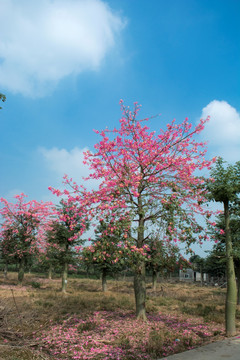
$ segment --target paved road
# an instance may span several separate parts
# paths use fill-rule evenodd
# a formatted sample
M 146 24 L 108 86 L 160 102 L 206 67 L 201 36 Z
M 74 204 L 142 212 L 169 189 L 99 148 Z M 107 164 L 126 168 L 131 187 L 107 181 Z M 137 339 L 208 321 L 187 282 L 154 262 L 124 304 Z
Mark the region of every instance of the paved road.
M 221 341 L 213 343 L 191 350 L 181 353 L 173 355 L 167 357 L 162 359 L 163 360 L 221 360 L 240 360 L 240 336 L 236 336 L 238 337 L 228 339 Z

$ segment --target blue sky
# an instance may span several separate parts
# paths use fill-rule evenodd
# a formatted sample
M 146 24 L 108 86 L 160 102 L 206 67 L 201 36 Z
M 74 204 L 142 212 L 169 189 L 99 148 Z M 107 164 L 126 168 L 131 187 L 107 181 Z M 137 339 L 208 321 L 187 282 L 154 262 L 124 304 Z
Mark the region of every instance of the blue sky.
M 50 200 L 48 186 L 58 187 L 61 183 L 63 174 L 67 173 L 78 181 L 87 171 L 81 165 L 82 151 L 87 148 L 92 149 L 98 138 L 92 130 L 115 127 L 121 115 L 119 105 L 120 98 L 129 106 L 135 101 L 142 104 L 141 116 L 162 115 L 152 121 L 151 127 L 156 131 L 174 118 L 180 122 L 187 116 L 194 123 L 201 117 L 212 116 L 201 137 L 209 143 L 209 156 L 220 155 L 230 162 L 238 161 L 240 153 L 240 25 L 239 21 L 240 5 L 239 0 L 153 0 L 149 1 L 133 0 L 44 0 L 40 1 L 24 0 L 0 0 L 0 90 L 8 97 L 0 113 L 1 132 L 0 153 L 1 176 L 0 181 L 1 196 L 10 199 L 14 194 L 22 192 L 38 200 Z

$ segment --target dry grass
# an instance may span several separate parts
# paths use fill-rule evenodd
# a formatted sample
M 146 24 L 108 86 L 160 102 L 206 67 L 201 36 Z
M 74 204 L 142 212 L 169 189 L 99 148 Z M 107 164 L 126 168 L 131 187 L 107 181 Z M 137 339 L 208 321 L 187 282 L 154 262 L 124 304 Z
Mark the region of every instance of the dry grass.
M 68 293 L 64 294 L 60 292 L 61 283 L 60 279 L 50 280 L 27 274 L 22 288 L 17 285 L 17 274 L 11 273 L 6 281 L 0 277 L 0 359 L 11 360 L 35 360 L 50 359 L 50 357 L 39 351 L 38 345 L 33 339 L 32 334 L 41 332 L 54 324 L 60 323 L 65 319 L 74 314 L 81 314 L 81 318 L 87 317 L 95 311 L 113 311 L 118 309 L 134 311 L 134 297 L 132 283 L 120 281 L 108 281 L 108 292 L 102 294 L 100 280 L 80 279 L 68 279 Z M 206 287 L 199 287 L 193 284 L 179 283 L 170 283 L 158 284 L 158 290 L 154 293 L 149 284 L 147 288 L 147 311 L 151 313 L 160 312 L 170 314 L 183 314 L 189 317 L 200 316 L 204 321 L 224 324 L 224 311 L 225 289 Z M 237 312 L 237 326 L 240 330 L 240 308 Z

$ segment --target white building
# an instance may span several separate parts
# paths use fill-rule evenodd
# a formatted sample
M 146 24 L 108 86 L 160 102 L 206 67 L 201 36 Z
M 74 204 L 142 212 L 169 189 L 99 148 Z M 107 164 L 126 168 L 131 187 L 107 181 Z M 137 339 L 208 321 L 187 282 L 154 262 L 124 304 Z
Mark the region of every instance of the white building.
M 201 282 L 201 273 L 193 270 L 193 269 L 188 268 L 188 269 L 179 270 L 179 280 L 182 281 L 192 282 L 196 281 L 197 282 Z M 203 282 L 208 282 L 209 278 L 207 273 L 203 273 Z

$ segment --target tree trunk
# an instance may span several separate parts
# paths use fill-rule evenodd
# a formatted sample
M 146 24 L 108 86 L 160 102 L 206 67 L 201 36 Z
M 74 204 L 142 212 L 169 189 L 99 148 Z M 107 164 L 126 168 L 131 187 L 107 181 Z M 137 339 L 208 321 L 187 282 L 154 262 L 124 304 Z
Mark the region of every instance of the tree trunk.
M 227 277 L 227 292 L 226 297 L 225 314 L 225 318 L 226 336 L 236 336 L 236 328 L 235 319 L 236 311 L 237 293 L 235 273 L 233 256 L 232 251 L 232 244 L 229 224 L 230 220 L 229 211 L 229 204 L 227 200 L 224 203 L 225 226 L 225 230 L 226 252 L 226 257 L 227 263 L 226 261 Z
M 18 277 L 18 284 L 21 285 L 22 285 L 24 277 L 25 267 L 25 261 L 23 257 L 20 260 L 19 264 Z
M 7 279 L 8 269 L 8 265 L 7 260 L 4 265 L 4 279 L 6 280 Z
M 105 268 L 103 268 L 102 273 L 102 291 L 105 292 L 107 291 L 107 272 Z
M 200 268 L 201 282 L 201 286 L 203 286 L 203 268 L 202 264 L 200 264 Z
M 237 304 L 240 305 L 240 263 L 238 262 L 237 261 L 237 266 L 235 268 L 237 279 Z
M 49 265 L 48 274 L 48 279 L 51 280 L 52 280 L 53 270 L 53 265 L 51 264 Z
M 152 285 L 153 291 L 156 291 L 157 287 L 157 282 L 158 272 L 155 270 L 153 270 L 152 277 Z
M 68 270 L 68 264 L 66 261 L 63 266 L 62 279 L 62 292 L 66 293 L 67 286 Z
M 145 267 L 145 262 L 139 262 L 136 266 L 135 270 L 134 279 L 134 288 L 136 308 L 136 315 L 138 319 L 146 320 L 147 319 L 146 314 L 146 310 L 145 306 L 146 300 L 146 290 Z M 142 201 L 141 194 L 138 198 L 138 213 L 139 217 L 138 222 L 138 227 L 137 232 L 138 230 L 137 241 L 137 247 L 140 248 L 144 245 L 144 212 L 142 204 Z
M 136 315 L 138 319 L 146 320 L 146 311 L 145 307 L 146 299 L 146 290 L 145 269 L 145 264 L 143 261 L 139 266 L 139 271 L 136 271 L 134 277 L 134 290 L 135 294 L 136 310 Z

